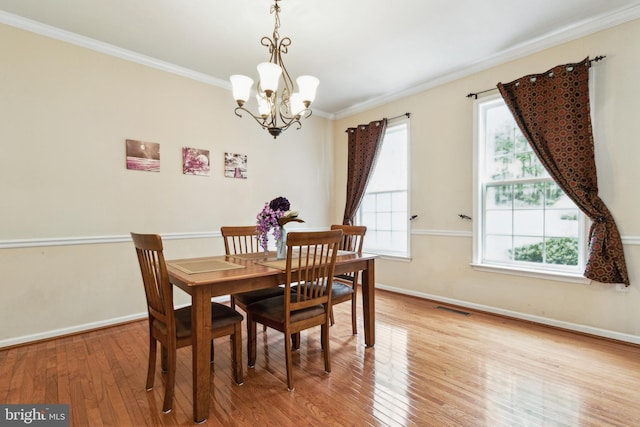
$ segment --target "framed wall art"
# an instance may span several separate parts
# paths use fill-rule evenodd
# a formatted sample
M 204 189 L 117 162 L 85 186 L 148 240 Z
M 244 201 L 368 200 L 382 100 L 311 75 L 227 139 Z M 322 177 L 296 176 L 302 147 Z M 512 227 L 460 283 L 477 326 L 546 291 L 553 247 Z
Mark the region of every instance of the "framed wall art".
M 209 150 L 198 149 L 187 147 L 183 147 L 182 151 L 183 163 L 183 174 L 207 176 L 210 174 L 210 154 Z
M 160 171 L 160 144 L 157 143 L 126 139 L 126 149 L 127 169 L 158 172 Z
M 225 177 L 247 179 L 247 155 L 231 153 L 225 153 Z

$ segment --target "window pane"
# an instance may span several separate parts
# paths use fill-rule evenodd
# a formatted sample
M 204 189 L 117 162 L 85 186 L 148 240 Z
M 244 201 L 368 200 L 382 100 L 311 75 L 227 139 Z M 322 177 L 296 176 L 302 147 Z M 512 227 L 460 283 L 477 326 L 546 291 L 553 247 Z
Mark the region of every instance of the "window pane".
M 547 210 L 545 213 L 545 235 L 553 237 L 571 237 L 576 238 L 578 237 L 579 229 L 578 213 L 577 209 L 559 209 L 557 210 Z
M 362 225 L 366 226 L 368 230 L 371 229 L 375 230 L 376 228 L 376 217 L 375 213 L 363 213 L 360 215 L 361 221 L 361 225 Z M 370 233 L 365 234 L 368 236 L 369 234 Z
M 402 231 L 406 231 L 407 229 L 407 224 L 408 218 L 406 212 L 394 212 L 391 214 L 392 224 L 392 228 L 393 230 Z
M 513 214 L 513 221 L 514 225 L 513 230 L 513 234 L 517 236 L 544 236 L 544 210 L 516 210 Z
M 578 238 L 551 238 L 546 240 L 546 262 L 550 264 L 578 266 Z
M 514 175 L 518 178 L 524 178 L 546 176 L 547 174 L 544 168 L 533 151 L 528 151 L 515 154 L 515 158 Z
M 363 197 L 360 207 L 361 212 L 375 212 L 375 209 L 376 199 L 375 195 L 367 194 L 366 193 Z
M 487 186 L 486 193 L 486 203 L 485 205 L 487 209 L 512 209 L 512 185 L 491 185 Z
M 378 230 L 384 230 L 386 231 L 391 230 L 391 214 L 388 212 L 379 212 L 377 215 L 376 227 L 374 227 Z
M 380 212 L 383 211 L 390 212 L 391 210 L 391 194 L 387 192 L 388 193 L 379 193 L 377 194 L 376 205 L 376 211 Z
M 393 211 L 402 211 L 406 212 L 406 208 L 408 204 L 407 201 L 407 191 L 398 191 L 392 193 L 391 198 L 392 196 L 391 202 L 393 207 Z
M 502 234 L 511 235 L 513 230 L 512 229 L 512 211 L 510 210 L 508 211 L 487 211 L 485 216 L 486 222 L 485 230 L 487 234 Z
M 543 238 L 525 237 L 514 237 L 514 246 L 513 257 L 515 261 L 522 261 L 538 263 L 542 263 L 544 258 L 543 257 L 544 246 L 543 245 Z
M 537 209 L 541 207 L 544 199 L 544 183 L 535 183 L 531 184 L 518 184 L 514 185 L 514 208 L 528 208 Z
M 511 236 L 497 236 L 487 235 L 485 241 L 485 260 L 498 261 L 507 261 L 511 260 L 512 244 L 512 240 Z

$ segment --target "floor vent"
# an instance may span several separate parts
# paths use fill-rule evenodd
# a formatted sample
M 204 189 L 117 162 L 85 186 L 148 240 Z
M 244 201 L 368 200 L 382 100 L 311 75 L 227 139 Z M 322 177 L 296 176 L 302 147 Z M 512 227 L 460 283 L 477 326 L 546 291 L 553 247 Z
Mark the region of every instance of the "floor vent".
M 454 313 L 466 316 L 470 315 L 470 313 L 468 312 L 443 306 L 438 306 L 435 308 L 442 310 L 448 311 Z

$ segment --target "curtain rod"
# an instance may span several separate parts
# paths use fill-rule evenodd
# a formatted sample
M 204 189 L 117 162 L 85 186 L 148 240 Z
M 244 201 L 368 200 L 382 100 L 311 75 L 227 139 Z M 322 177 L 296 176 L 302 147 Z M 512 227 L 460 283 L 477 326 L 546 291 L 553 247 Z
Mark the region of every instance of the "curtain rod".
M 474 93 L 470 93 L 466 95 L 467 98 L 471 98 L 478 99 L 478 95 L 492 91 L 497 90 L 499 89 L 496 87 L 493 88 L 481 91 Z M 589 61 L 590 63 L 597 62 L 606 58 L 606 55 L 599 55 Z
M 406 113 L 387 119 L 389 121 L 401 118 L 401 117 L 405 117 L 410 118 L 411 113 L 407 112 Z
M 407 116 L 405 117 L 410 118 L 411 113 L 407 112 L 406 113 L 387 119 L 387 121 L 389 121 L 401 118 Z M 346 130 L 344 131 L 347 132 L 349 131 L 349 129 L 353 129 L 354 128 L 350 128 Z

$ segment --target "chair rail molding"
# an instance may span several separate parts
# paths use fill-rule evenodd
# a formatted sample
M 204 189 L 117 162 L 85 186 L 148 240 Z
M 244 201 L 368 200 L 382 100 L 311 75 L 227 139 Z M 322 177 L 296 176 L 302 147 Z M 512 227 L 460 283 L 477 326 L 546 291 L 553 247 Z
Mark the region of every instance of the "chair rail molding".
M 0 249 L 25 248 L 36 247 L 81 245 L 119 243 L 132 242 L 131 235 L 90 236 L 76 237 L 37 238 L 24 239 L 0 240 Z M 164 240 L 177 240 L 222 237 L 219 231 L 213 232 L 194 232 L 166 233 L 160 234 Z

